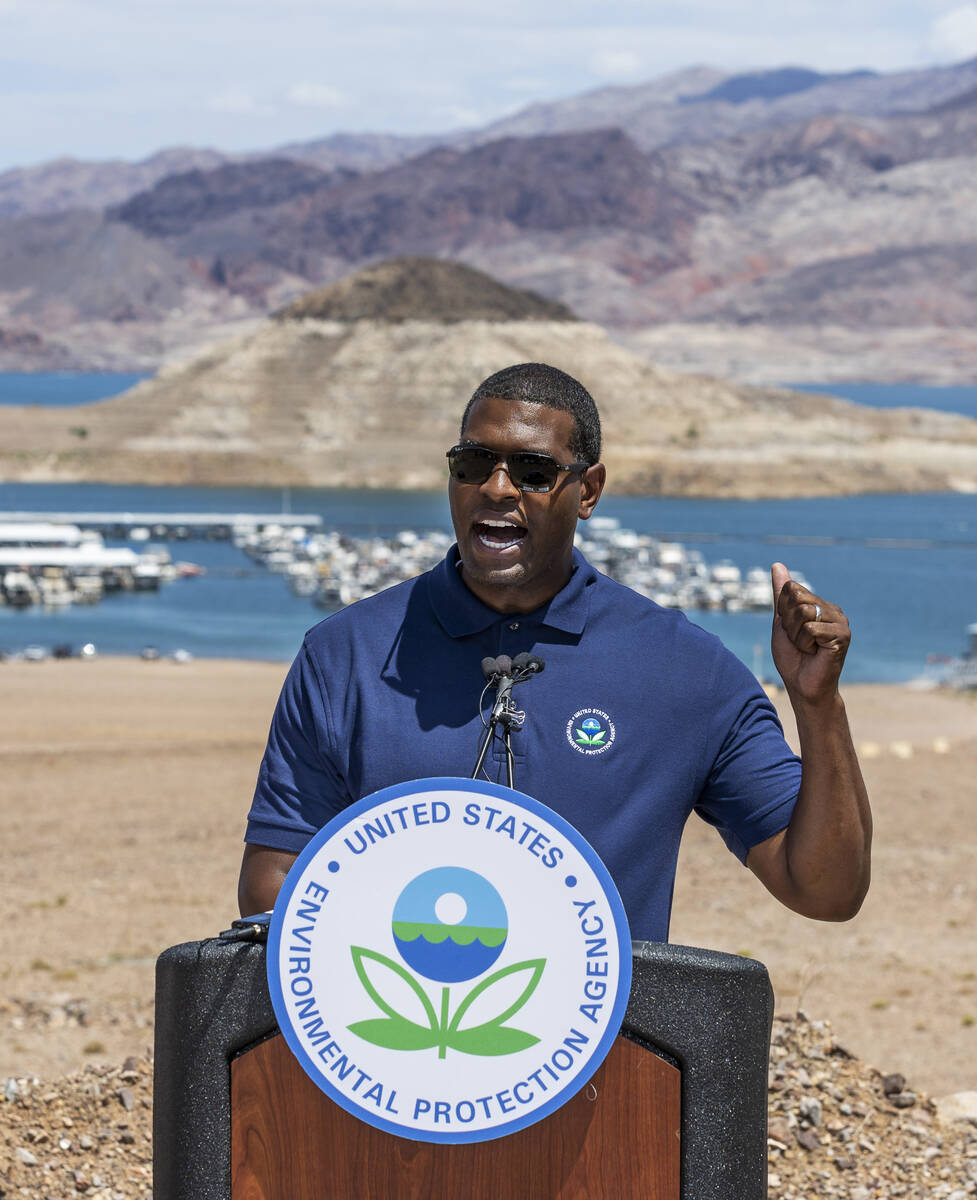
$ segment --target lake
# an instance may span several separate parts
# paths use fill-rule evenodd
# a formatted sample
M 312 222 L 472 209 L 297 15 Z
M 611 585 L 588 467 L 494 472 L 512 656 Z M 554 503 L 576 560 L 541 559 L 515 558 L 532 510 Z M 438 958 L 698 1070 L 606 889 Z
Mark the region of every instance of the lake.
M 952 655 L 964 649 L 965 626 L 977 620 L 977 499 L 957 494 L 891 495 L 796 500 L 726 501 L 614 496 L 612 489 L 602 497 L 599 513 L 618 518 L 624 527 L 675 539 L 701 550 L 709 563 L 730 559 L 744 570 L 780 559 L 806 576 L 817 591 L 843 605 L 853 625 L 853 643 L 845 673 L 853 680 L 903 681 L 924 673 L 928 655 Z M 136 653 L 149 643 L 168 653 L 179 646 L 197 655 L 289 660 L 307 629 L 324 615 L 308 600 L 293 595 L 280 577 L 256 567 L 229 543 L 192 541 L 170 544 L 172 557 L 197 562 L 209 570 L 203 577 L 175 581 L 156 593 L 115 595 L 94 606 L 57 611 L 0 609 L 0 649 L 16 650 L 30 644 L 95 642 L 101 653 Z M 402 529 L 451 529 L 444 494 L 315 489 L 195 488 L 0 483 L 0 510 L 278 512 L 286 504 L 291 511 L 319 513 L 326 524 L 353 534 L 392 533 Z M 880 406 L 901 402 L 977 415 L 977 388 L 935 388 L 863 384 L 810 387 Z M 689 617 L 717 634 L 747 663 L 770 676 L 768 615 L 702 612 Z M 36 375 L 36 403 L 79 403 L 68 398 L 134 383 L 136 375 Z M 0 404 L 17 394 L 24 376 L 0 375 Z
M 126 372 L 0 372 L 0 404 L 48 407 L 67 407 L 95 402 L 122 393 L 150 376 L 146 373 Z
M 977 384 L 969 386 L 943 386 L 939 387 L 911 384 L 837 383 L 828 384 L 791 383 L 784 385 L 803 391 L 834 395 L 864 405 L 877 408 L 906 407 L 920 407 L 955 413 L 977 419 Z

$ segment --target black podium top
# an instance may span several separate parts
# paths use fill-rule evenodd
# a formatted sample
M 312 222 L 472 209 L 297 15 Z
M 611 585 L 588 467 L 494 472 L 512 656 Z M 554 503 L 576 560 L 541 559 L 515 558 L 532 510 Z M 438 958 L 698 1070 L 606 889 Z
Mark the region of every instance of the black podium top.
M 633 945 L 633 983 L 622 1033 L 675 1063 L 682 1072 L 681 1158 L 681 1199 L 688 1200 L 762 1200 L 766 1195 L 766 1134 L 767 1068 L 774 999 L 765 967 L 755 961 L 704 949 L 640 942 Z M 267 986 L 265 948 L 262 944 L 214 939 L 171 947 L 157 962 L 154 1131 L 154 1197 L 158 1200 L 230 1200 L 230 1061 L 235 1055 L 278 1029 Z

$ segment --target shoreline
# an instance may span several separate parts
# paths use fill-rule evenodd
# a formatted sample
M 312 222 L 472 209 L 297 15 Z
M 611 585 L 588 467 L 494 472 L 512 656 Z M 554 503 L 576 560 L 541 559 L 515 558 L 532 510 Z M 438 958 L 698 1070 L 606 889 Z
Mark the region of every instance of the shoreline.
M 297 634 L 294 646 L 286 655 L 248 657 L 181 651 L 180 647 L 164 650 L 159 648 L 158 656 L 145 657 L 136 649 L 117 650 L 100 648 L 95 642 L 95 653 L 89 657 L 80 652 L 86 643 L 79 638 L 72 639 L 69 633 L 58 639 L 42 636 L 21 639 L 17 644 L 8 638 L 4 641 L 3 612 L 0 608 L 0 683 L 4 669 L 26 663 L 34 670 L 76 663 L 91 666 L 94 662 L 135 663 L 147 669 L 154 664 L 185 670 L 190 664 L 237 664 L 258 667 L 280 667 L 283 672 L 287 670 L 301 646 L 302 634 Z M 841 683 L 843 695 L 852 689 L 903 689 L 915 692 L 965 696 L 941 685 L 935 677 L 918 672 L 903 678 L 870 679 L 862 678 Z M 762 687 L 773 698 L 783 691 L 778 680 L 765 674 L 758 679 Z M 25 659 L 24 652 L 29 647 L 39 647 L 47 653 L 43 658 Z M 332 612 L 323 611 L 320 615 L 313 613 L 307 629 L 330 616 Z M 52 650 L 61 645 L 69 646 L 72 653 L 62 656 L 54 654 Z M 696 612 L 686 613 L 692 623 L 697 625 Z M 721 638 L 728 645 L 728 635 Z

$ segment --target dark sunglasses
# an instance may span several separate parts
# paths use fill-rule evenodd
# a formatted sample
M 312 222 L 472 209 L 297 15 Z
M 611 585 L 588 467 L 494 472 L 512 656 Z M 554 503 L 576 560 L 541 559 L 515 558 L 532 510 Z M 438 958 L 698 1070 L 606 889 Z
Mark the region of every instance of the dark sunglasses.
M 580 461 L 564 465 L 549 455 L 530 451 L 518 451 L 507 454 L 481 446 L 460 444 L 453 447 L 447 453 L 451 477 L 460 482 L 475 485 L 484 484 L 500 465 L 504 467 L 513 485 L 521 491 L 536 492 L 548 492 L 555 486 L 561 473 L 588 469 L 591 464 Z

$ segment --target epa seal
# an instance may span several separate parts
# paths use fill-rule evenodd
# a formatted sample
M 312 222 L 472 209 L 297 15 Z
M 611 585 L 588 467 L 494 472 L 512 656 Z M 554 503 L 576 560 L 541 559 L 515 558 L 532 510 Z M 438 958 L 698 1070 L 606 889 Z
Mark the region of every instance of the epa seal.
M 616 729 L 614 723 L 604 711 L 592 708 L 584 708 L 574 713 L 567 722 L 566 729 L 567 740 L 574 749 L 583 754 L 596 755 L 606 752 L 614 742 L 616 737 Z
M 631 981 L 631 943 L 623 906 L 607 870 L 584 838 L 558 814 L 521 793 L 490 783 L 445 777 L 390 787 L 349 807 L 315 836 L 291 868 L 275 906 L 268 941 L 268 981 L 280 1030 L 303 1068 L 324 1092 L 354 1116 L 389 1132 L 422 1141 L 456 1143 L 486 1140 L 514 1132 L 543 1118 L 576 1094 L 605 1058 L 622 1023 Z

